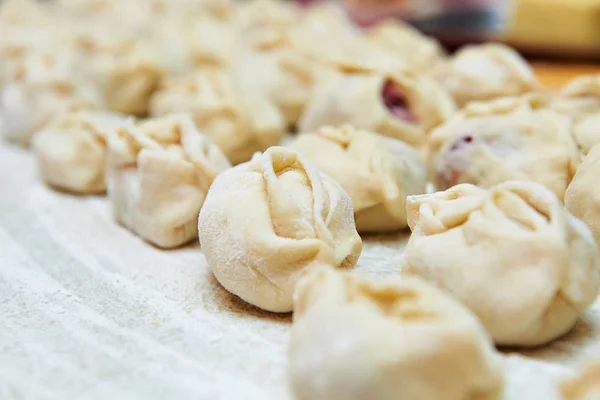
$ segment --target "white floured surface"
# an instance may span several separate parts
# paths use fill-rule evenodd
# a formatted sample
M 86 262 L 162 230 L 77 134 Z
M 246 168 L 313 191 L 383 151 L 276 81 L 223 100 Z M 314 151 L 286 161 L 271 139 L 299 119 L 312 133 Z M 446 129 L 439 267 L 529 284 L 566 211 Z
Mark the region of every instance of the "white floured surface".
M 161 251 L 145 243 L 112 221 L 107 202 L 103 197 L 77 197 L 55 192 L 45 187 L 37 178 L 32 154 L 18 147 L 0 143 L 0 399 L 204 399 L 285 400 L 290 398 L 286 382 L 286 345 L 291 316 L 272 315 L 247 306 L 222 289 L 210 273 L 197 243 L 178 250 Z M 555 383 L 575 368 L 579 362 L 594 356 L 600 358 L 600 301 L 568 336 L 545 348 L 518 353 L 504 352 L 507 377 L 506 399 L 557 399 Z M 365 273 L 394 274 L 400 270 L 405 235 L 367 237 L 357 270 Z

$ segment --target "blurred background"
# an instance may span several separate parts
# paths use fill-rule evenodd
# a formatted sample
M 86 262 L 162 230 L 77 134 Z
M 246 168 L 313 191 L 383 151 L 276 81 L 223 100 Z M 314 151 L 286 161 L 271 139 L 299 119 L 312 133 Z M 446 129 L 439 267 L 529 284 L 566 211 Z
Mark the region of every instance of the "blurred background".
M 363 26 L 369 26 L 379 21 L 392 18 L 406 21 L 425 33 L 435 37 L 449 49 L 453 50 L 465 44 L 492 41 L 502 42 L 514 47 L 531 61 L 541 81 L 550 87 L 557 87 L 577 75 L 600 72 L 600 0 L 339 0 L 356 22 Z M 305 5 L 328 0 L 296 0 Z

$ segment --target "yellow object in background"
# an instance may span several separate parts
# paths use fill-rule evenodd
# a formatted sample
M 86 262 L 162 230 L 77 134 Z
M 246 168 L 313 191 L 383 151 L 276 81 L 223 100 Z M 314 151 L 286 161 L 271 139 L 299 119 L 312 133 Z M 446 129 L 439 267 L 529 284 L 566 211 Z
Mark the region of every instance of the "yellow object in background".
M 509 22 L 507 38 L 511 43 L 533 49 L 539 48 L 546 51 L 554 49 L 571 53 L 593 53 L 585 55 L 600 55 L 600 0 L 515 0 Z

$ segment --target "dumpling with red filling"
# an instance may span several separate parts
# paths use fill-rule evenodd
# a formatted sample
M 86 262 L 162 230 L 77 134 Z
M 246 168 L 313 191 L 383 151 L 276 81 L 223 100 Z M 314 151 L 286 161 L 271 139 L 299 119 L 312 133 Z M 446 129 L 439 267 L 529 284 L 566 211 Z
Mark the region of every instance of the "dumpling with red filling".
M 327 125 L 339 126 L 347 123 L 359 129 L 370 130 L 380 134 L 401 140 L 413 146 L 421 146 L 425 141 L 427 132 L 447 119 L 455 110 L 454 104 L 447 94 L 432 80 L 426 77 L 402 73 L 376 73 L 372 74 L 334 74 L 319 82 L 308 101 L 305 111 L 300 121 L 300 130 L 306 132 L 315 131 L 322 126 Z
M 469 183 L 487 188 L 508 180 L 518 179 L 535 181 L 543 184 L 549 188 L 561 199 L 579 164 L 581 157 L 576 144 L 571 135 L 571 127 L 569 118 L 560 115 L 548 108 L 546 99 L 539 95 L 527 95 L 517 98 L 504 98 L 493 101 L 472 103 L 440 127 L 433 131 L 429 139 L 429 159 L 432 178 L 439 189 L 445 189 L 461 183 Z

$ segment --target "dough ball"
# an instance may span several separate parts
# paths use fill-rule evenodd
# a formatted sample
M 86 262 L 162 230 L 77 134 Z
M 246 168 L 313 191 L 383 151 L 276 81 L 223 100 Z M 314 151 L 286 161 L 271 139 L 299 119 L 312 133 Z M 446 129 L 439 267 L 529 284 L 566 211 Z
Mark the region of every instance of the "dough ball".
M 373 46 L 367 39 L 364 34 L 350 19 L 343 8 L 333 2 L 321 2 L 308 8 L 302 15 L 295 24 L 290 27 L 286 35 L 290 48 L 306 59 L 317 63 L 323 67 L 343 72 L 368 72 L 377 71 L 384 72 L 402 70 L 406 69 L 406 62 L 395 52 L 383 47 Z
M 558 112 L 566 115 L 572 118 L 574 124 L 573 133 L 581 151 L 587 154 L 592 147 L 600 142 L 600 75 L 590 75 L 578 77 L 565 86 L 558 96 L 553 99 L 551 107 Z
M 315 133 L 303 133 L 292 146 L 324 172 L 336 180 L 351 197 L 353 206 L 357 230 L 361 232 L 382 232 L 399 230 L 407 227 L 406 216 L 406 196 L 425 193 L 426 173 L 422 158 L 413 148 L 398 140 L 381 136 L 371 132 L 358 130 L 349 125 L 340 128 L 326 127 L 321 128 Z
M 362 243 L 355 227 L 350 198 L 334 180 L 303 160 L 294 150 L 278 147 L 271 147 L 262 154 L 256 154 L 250 162 L 239 165 L 218 176 L 211 188 L 199 216 L 199 237 L 204 255 L 216 278 L 229 291 L 249 303 L 266 310 L 276 312 L 292 312 L 292 296 L 296 281 L 303 272 L 321 263 L 343 268 L 353 267 L 357 261 L 361 251 Z
M 500 399 L 503 387 L 503 378 L 497 354 L 489 337 L 475 316 L 445 293 L 417 278 L 386 277 L 382 278 L 362 277 L 356 274 L 321 268 L 310 272 L 299 281 L 294 298 L 294 319 L 289 346 L 290 375 L 293 390 L 298 400 L 485 400 Z
M 539 89 L 540 85 L 528 63 L 513 49 L 504 45 L 496 43 L 466 46 L 446 61 L 438 64 L 431 72 L 431 76 L 439 82 L 452 96 L 457 104 L 461 107 L 472 101 L 482 101 L 507 96 L 515 96 Z
M 191 113 L 198 128 L 212 139 L 216 145 L 220 147 L 232 164 L 238 164 L 249 160 L 255 152 L 265 150 L 270 146 L 279 144 L 285 134 L 285 122 L 276 106 L 266 99 L 253 93 L 244 93 L 228 72 L 221 70 L 209 69 L 195 72 L 189 75 L 169 79 L 153 99 L 151 110 L 153 116 L 161 116 L 173 113 Z
M 197 237 L 197 218 L 211 183 L 219 173 L 230 166 L 228 161 L 218 147 L 213 144 L 208 137 L 200 133 L 189 115 L 174 115 L 153 119 L 137 123 L 132 122 L 108 137 L 107 174 L 107 190 L 116 221 L 151 243 L 162 248 L 170 248 L 179 246 Z
M 114 112 L 139 116 L 148 115 L 150 99 L 152 95 L 158 88 L 164 73 L 151 49 L 144 42 L 131 38 L 116 37 L 112 38 L 99 38 L 95 35 L 78 37 L 80 49 L 87 64 L 87 78 L 96 84 L 106 107 Z
M 420 276 L 452 294 L 478 316 L 497 345 L 526 346 L 542 345 L 566 333 L 572 328 L 582 312 L 593 303 L 598 293 L 600 273 L 600 261 L 591 233 L 583 223 L 564 210 L 560 201 L 551 191 L 537 183 L 525 181 L 510 181 L 486 190 L 467 184 L 458 185 L 444 192 L 409 197 L 407 211 L 412 234 L 405 249 L 404 274 Z
M 596 187 L 598 177 L 600 173 L 600 145 L 596 145 L 590 151 L 577 171 L 565 194 L 565 208 L 572 214 L 583 221 L 590 229 L 593 233 L 599 248 L 600 246 L 600 193 Z
M 10 76 L 6 76 L 0 91 L 0 133 L 7 139 L 23 145 L 29 145 L 32 136 L 46 124 L 52 117 L 70 109 L 97 107 L 101 103 L 93 88 L 86 84 L 76 72 L 74 65 L 75 57 L 71 51 L 41 52 L 28 53 L 11 66 Z
M 561 386 L 562 400 L 596 400 L 600 399 L 600 361 L 589 362 L 580 372 L 579 375 L 564 382 Z
M 490 102 L 472 103 L 445 123 L 433 131 L 429 139 L 429 152 L 430 170 L 434 175 L 432 179 L 439 189 L 445 189 L 460 183 L 470 183 L 487 188 L 508 180 L 520 179 L 536 181 L 547 186 L 561 199 L 581 160 L 581 156 L 571 134 L 571 125 L 568 118 L 560 115 L 548 108 L 545 98 L 537 95 L 526 95 L 516 98 L 502 98 Z
M 108 134 L 122 126 L 126 123 L 124 116 L 110 112 L 91 110 L 72 110 L 59 115 L 38 132 L 33 139 L 33 147 L 40 175 L 46 183 L 54 187 L 74 193 L 83 194 L 103 193 L 106 189 L 105 182 L 106 142 Z
M 317 84 L 308 102 L 304 113 L 300 121 L 300 131 L 311 132 L 325 125 L 338 126 L 349 123 L 359 129 L 363 129 L 401 140 L 413 146 L 420 146 L 425 142 L 426 134 L 433 128 L 449 118 L 455 109 L 451 99 L 435 82 L 426 77 L 399 73 L 397 74 L 335 74 Z
M 305 107 L 314 84 L 317 80 L 318 71 L 313 64 L 297 53 L 288 49 L 275 48 L 268 50 L 258 50 L 248 49 L 240 51 L 231 67 L 234 76 L 243 91 L 269 99 L 277 107 L 284 118 L 287 126 L 294 126 L 298 121 Z
M 445 59 L 445 53 L 442 46 L 436 39 L 424 35 L 407 23 L 395 20 L 385 20 L 370 28 L 366 33 L 369 43 L 383 48 L 400 56 L 406 62 L 406 66 L 410 71 L 420 72 L 430 69 L 438 63 Z

